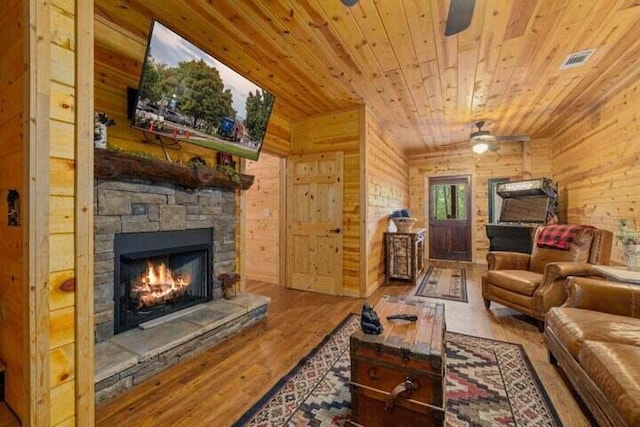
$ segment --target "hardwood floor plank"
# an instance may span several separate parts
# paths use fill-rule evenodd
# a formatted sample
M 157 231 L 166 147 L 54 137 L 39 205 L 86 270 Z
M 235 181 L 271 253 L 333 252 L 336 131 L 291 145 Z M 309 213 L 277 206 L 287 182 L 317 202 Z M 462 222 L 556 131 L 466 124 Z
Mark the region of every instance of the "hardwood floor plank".
M 249 291 L 268 296 L 272 299 L 266 320 L 253 326 L 213 348 L 180 363 L 153 377 L 96 409 L 96 426 L 229 426 L 256 402 L 284 375 L 306 355 L 350 312 L 360 313 L 363 299 L 328 296 L 293 290 L 263 282 L 249 282 L 247 287 Z M 590 422 L 584 415 L 556 369 L 548 363 L 546 345 L 534 322 L 512 310 L 494 303 L 489 311 L 485 310 L 481 296 L 481 277 L 487 267 L 481 265 L 465 263 L 432 262 L 435 266 L 465 265 L 469 303 L 445 301 L 447 328 L 450 331 L 522 344 L 564 424 L 574 426 L 589 426 Z M 409 295 L 413 286 L 393 284 L 381 287 L 368 301 L 374 304 L 381 295 Z

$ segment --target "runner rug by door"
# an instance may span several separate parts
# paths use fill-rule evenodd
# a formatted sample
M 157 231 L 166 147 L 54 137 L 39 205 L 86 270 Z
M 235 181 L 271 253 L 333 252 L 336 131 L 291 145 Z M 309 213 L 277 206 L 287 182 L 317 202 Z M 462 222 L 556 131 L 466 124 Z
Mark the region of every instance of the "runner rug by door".
M 415 296 L 443 299 L 464 302 L 468 302 L 467 293 L 465 272 L 464 268 L 445 268 L 430 266 L 423 280 L 415 292 Z
M 447 370 L 446 379 L 446 408 L 445 425 L 449 427 L 470 426 L 562 426 L 560 421 L 522 346 L 510 343 L 447 332 L 446 337 Z M 233 426 L 343 426 L 350 419 L 350 368 L 349 337 L 359 326 L 359 316 L 351 314 L 289 373 L 278 382 L 266 395 L 236 422 Z

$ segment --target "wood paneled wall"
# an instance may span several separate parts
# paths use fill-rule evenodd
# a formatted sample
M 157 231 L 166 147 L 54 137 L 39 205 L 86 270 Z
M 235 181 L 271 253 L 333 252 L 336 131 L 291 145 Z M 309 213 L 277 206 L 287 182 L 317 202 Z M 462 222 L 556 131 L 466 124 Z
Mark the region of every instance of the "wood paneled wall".
M 246 240 L 244 256 L 246 260 L 245 273 L 247 279 L 263 281 L 276 284 L 281 283 L 280 278 L 285 276 L 280 270 L 280 227 L 284 227 L 284 213 L 281 209 L 281 200 L 285 190 L 281 185 L 281 175 L 285 172 L 284 160 L 278 157 L 262 153 L 257 161 L 246 161 L 245 172 L 255 176 L 254 183 L 251 188 L 244 193 L 246 221 L 244 231 Z
M 385 281 L 385 258 L 384 233 L 388 227 L 388 216 L 395 210 L 409 207 L 409 185 L 408 160 L 406 156 L 390 138 L 385 132 L 383 126 L 367 108 L 365 112 L 366 137 L 363 148 L 365 160 L 363 190 L 366 197 L 366 258 L 366 268 L 366 279 L 363 283 L 362 296 L 368 296 Z
M 0 18 L 0 26 L 3 30 L 3 39 L 10 40 L 0 51 L 0 112 L 0 194 L 0 307 L 3 319 L 0 323 L 0 358 L 7 364 L 7 371 L 5 387 L 5 401 L 22 420 L 26 409 L 25 366 L 26 326 L 24 320 L 27 307 L 25 298 L 28 279 L 25 274 L 26 228 L 28 224 L 26 174 L 25 166 L 26 158 L 25 122 L 27 101 L 26 96 L 28 77 L 25 52 L 29 43 L 25 29 L 28 25 L 28 12 L 22 0 L 11 0 L 3 5 L 3 12 Z M 12 188 L 20 193 L 20 227 L 9 227 L 7 223 L 7 194 Z
M 631 85 L 618 91 L 609 99 L 590 106 L 588 113 L 579 121 L 565 128 L 552 137 L 553 145 L 553 174 L 559 185 L 561 219 L 571 223 L 590 224 L 616 232 L 620 218 L 635 221 L 635 226 L 640 228 L 640 214 L 638 204 L 640 196 L 640 74 L 636 70 L 636 78 Z M 624 263 L 621 245 L 616 241 L 613 246 L 612 263 Z
M 343 288 L 345 295 L 360 296 L 360 254 L 361 236 L 360 223 L 361 219 L 360 202 L 360 193 L 362 186 L 360 175 L 361 168 L 360 163 L 361 158 L 360 147 L 362 107 L 356 107 L 346 110 L 340 111 L 326 115 L 316 116 L 293 123 L 291 127 L 291 153 L 296 155 L 340 151 L 344 153 L 343 217 L 344 226 L 343 245 Z
M 486 263 L 486 255 L 489 245 L 485 230 L 488 218 L 488 180 L 492 178 L 509 178 L 513 180 L 535 178 L 545 176 L 553 179 L 550 173 L 550 140 L 534 140 L 529 143 L 502 143 L 499 150 L 495 152 L 487 152 L 481 155 L 474 154 L 467 143 L 448 150 L 436 151 L 409 157 L 409 175 L 410 207 L 412 214 L 418 218 L 417 226 L 428 227 L 427 216 L 428 208 L 427 187 L 427 178 L 438 176 L 461 175 L 470 175 L 472 188 L 472 261 L 478 263 Z
M 130 9 L 121 9 L 115 23 L 100 14 L 101 7 L 97 6 L 95 20 L 95 111 L 104 112 L 117 123 L 108 129 L 108 146 L 128 151 L 148 153 L 158 158 L 166 158 L 160 146 L 146 142 L 142 131 L 131 128 L 127 113 L 127 87 L 137 88 L 147 43 L 147 33 L 141 34 L 139 28 L 150 28 L 151 16 L 143 16 Z M 290 123 L 283 114 L 276 97 L 273 113 L 270 120 L 262 150 L 268 153 L 287 155 L 289 151 L 290 135 Z M 166 150 L 172 161 L 186 162 L 194 156 L 200 156 L 210 164 L 215 164 L 216 151 L 188 143 L 181 142 L 182 149 L 178 151 Z
M 50 330 L 49 343 L 50 351 L 51 425 L 57 425 L 75 417 L 75 258 L 70 255 L 75 253 L 75 215 L 74 211 L 75 195 L 75 160 L 76 92 L 75 55 L 76 48 L 75 29 L 75 2 L 57 2 L 51 7 L 52 37 L 51 55 L 53 59 L 51 73 L 50 167 L 49 228 L 50 310 Z

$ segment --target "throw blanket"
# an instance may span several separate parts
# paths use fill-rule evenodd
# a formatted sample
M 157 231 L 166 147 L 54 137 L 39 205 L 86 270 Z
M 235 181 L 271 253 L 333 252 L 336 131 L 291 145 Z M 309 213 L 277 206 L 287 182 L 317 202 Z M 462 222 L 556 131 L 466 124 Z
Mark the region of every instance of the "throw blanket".
M 584 225 L 549 225 L 544 227 L 538 236 L 537 243 L 538 247 L 557 249 L 568 250 L 571 243 L 575 238 L 579 232 L 585 229 L 591 229 L 595 227 Z

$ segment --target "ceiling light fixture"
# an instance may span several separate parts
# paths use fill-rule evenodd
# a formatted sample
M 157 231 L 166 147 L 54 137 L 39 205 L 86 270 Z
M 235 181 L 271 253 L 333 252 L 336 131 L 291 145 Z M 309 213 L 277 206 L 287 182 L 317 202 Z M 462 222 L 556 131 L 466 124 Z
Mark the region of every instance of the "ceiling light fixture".
M 472 145 L 472 151 L 477 154 L 482 154 L 488 150 L 489 146 L 487 143 L 483 142 L 477 142 Z
M 497 151 L 498 146 L 495 142 L 495 138 L 477 138 L 472 141 L 472 151 L 477 154 L 481 154 L 487 151 Z
M 344 5 L 348 7 L 351 7 L 355 5 L 360 0 L 341 0 Z

